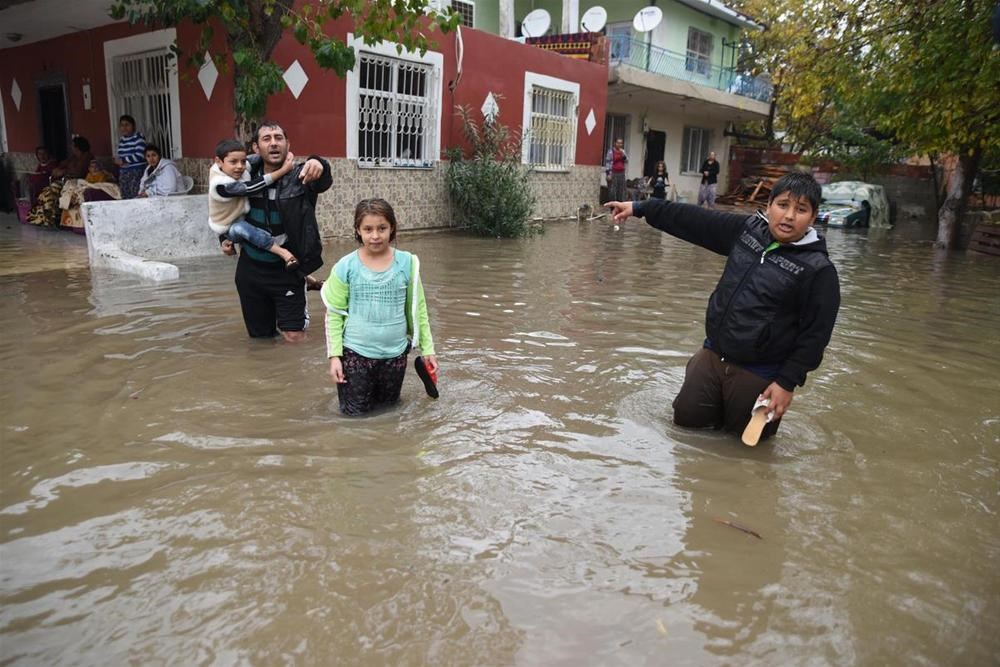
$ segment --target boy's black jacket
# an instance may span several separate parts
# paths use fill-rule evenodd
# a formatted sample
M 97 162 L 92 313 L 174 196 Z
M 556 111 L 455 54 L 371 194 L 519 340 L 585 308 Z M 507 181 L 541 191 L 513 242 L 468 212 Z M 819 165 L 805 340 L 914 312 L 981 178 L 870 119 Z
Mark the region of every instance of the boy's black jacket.
M 728 257 L 723 273 L 708 303 L 706 315 L 706 334 L 714 351 L 736 363 L 753 365 L 780 364 L 775 381 L 788 391 L 803 385 L 808 372 L 818 367 L 831 336 L 840 303 L 839 278 L 828 255 L 825 240 L 813 231 L 797 244 L 783 244 L 765 254 L 765 250 L 773 241 L 766 218 L 759 214 L 749 216 L 713 211 L 690 205 L 654 200 L 634 203 L 634 215 L 645 217 L 650 225 L 674 236 Z

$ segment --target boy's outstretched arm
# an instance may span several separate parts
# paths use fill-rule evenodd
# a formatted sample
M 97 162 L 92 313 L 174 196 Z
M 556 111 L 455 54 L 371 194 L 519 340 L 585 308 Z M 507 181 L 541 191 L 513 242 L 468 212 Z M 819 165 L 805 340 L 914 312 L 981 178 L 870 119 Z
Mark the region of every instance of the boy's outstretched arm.
M 618 222 L 624 222 L 629 216 L 644 217 L 649 225 L 674 236 L 722 255 L 728 255 L 736 239 L 742 231 L 748 215 L 715 211 L 692 205 L 653 199 L 636 202 L 609 202 L 604 205 L 612 210 L 614 219 Z

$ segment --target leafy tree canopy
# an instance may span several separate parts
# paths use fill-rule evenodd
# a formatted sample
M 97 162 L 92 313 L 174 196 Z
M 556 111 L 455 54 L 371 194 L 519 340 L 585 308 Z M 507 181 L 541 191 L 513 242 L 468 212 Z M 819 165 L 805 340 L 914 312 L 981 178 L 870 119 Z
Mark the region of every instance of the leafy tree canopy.
M 248 133 L 250 122 L 263 116 L 268 98 L 284 88 L 281 68 L 269 59 L 285 30 L 290 30 L 298 42 L 308 47 L 321 67 L 332 70 L 341 78 L 354 67 L 355 59 L 353 48 L 340 39 L 329 37 L 324 30 L 325 23 L 349 15 L 353 21 L 353 32 L 369 45 L 385 40 L 396 42 L 398 51 L 406 49 L 423 53 L 434 44 L 427 33 L 438 28 L 446 32 L 458 26 L 458 16 L 452 13 L 428 13 L 428 0 L 315 0 L 297 5 L 296 0 L 114 0 L 111 9 L 112 17 L 152 26 L 175 26 L 187 20 L 201 28 L 197 52 L 187 55 L 199 65 L 215 36 L 215 28 L 222 28 L 234 64 L 235 86 L 234 110 L 236 114 L 238 131 Z M 225 54 L 213 55 L 220 65 L 225 65 Z

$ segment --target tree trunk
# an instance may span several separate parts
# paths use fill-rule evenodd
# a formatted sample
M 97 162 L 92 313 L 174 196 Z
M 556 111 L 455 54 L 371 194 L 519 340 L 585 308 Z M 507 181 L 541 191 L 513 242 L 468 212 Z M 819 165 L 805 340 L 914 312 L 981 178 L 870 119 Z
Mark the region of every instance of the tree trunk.
M 958 230 L 963 218 L 972 187 L 973 180 L 977 172 L 981 154 L 981 148 L 977 146 L 971 149 L 963 149 L 959 154 L 958 161 L 949 181 L 946 196 L 938 214 L 938 232 L 935 248 L 951 249 L 956 242 Z

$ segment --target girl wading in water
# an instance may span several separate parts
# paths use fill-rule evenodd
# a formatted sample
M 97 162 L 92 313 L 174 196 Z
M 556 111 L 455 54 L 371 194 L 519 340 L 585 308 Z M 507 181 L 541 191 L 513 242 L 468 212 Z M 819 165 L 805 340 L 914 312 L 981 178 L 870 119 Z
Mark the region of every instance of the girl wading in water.
M 378 198 L 362 200 L 356 207 L 354 223 L 355 238 L 363 247 L 339 259 L 320 292 L 327 308 L 326 325 L 327 346 L 331 377 L 337 384 L 340 409 L 346 415 L 361 415 L 380 406 L 396 403 L 399 399 L 410 347 L 419 347 L 424 356 L 415 359 L 415 365 L 429 395 L 436 398 L 435 376 L 438 368 L 419 269 L 419 261 L 416 255 L 393 247 L 397 229 L 396 215 L 387 201 Z

